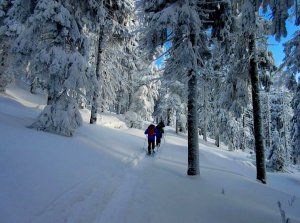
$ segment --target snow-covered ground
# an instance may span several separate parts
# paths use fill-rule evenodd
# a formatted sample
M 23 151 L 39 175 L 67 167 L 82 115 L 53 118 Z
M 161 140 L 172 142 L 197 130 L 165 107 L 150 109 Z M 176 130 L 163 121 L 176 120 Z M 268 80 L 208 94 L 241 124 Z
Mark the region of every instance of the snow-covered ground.
M 200 176 L 190 177 L 186 175 L 187 165 L 187 141 L 185 136 L 176 135 L 173 129 L 166 127 L 166 135 L 158 152 L 155 157 L 145 156 L 146 142 L 143 130 L 127 129 L 121 119 L 116 116 L 102 115 L 97 125 L 88 125 L 89 115 L 87 110 L 82 111 L 84 125 L 76 131 L 75 136 L 70 138 L 33 130 L 26 127 L 30 124 L 43 108 L 45 99 L 39 95 L 31 95 L 20 87 L 11 86 L 5 94 L 0 94 L 0 223 L 142 223 L 146 222 L 165 223 L 271 223 L 282 222 L 278 206 L 278 201 L 282 203 L 282 208 L 292 223 L 300 222 L 300 173 L 296 170 L 292 173 L 268 173 L 268 184 L 264 185 L 256 181 L 256 172 L 253 158 L 250 154 L 241 152 L 230 152 L 223 148 L 216 148 L 212 143 L 200 141 Z

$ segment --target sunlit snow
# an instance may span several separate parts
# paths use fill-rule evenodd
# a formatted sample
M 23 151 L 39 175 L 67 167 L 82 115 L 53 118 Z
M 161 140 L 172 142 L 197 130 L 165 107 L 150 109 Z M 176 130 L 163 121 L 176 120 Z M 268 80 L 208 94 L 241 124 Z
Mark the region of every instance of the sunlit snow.
M 5 94 L 0 95 L 0 223 L 9 223 L 142 223 L 146 222 L 173 223 L 268 223 L 282 222 L 278 205 L 279 201 L 291 223 L 300 222 L 300 177 L 299 170 L 295 169 L 290 173 L 267 173 L 267 184 L 263 185 L 256 180 L 255 158 L 250 154 L 239 151 L 231 152 L 224 146 L 220 148 L 215 147 L 212 142 L 204 142 L 200 139 L 200 176 L 192 177 L 187 176 L 187 140 L 185 135 L 176 135 L 174 129 L 166 127 L 162 145 L 154 157 L 146 156 L 146 139 L 143 129 L 128 129 L 125 125 L 122 117 L 110 114 L 104 114 L 99 117 L 97 125 L 89 125 L 89 110 L 81 110 L 84 122 L 83 126 L 77 130 L 73 137 L 64 137 L 27 128 L 43 109 L 45 98 L 40 95 L 31 95 L 20 87 L 10 86 Z

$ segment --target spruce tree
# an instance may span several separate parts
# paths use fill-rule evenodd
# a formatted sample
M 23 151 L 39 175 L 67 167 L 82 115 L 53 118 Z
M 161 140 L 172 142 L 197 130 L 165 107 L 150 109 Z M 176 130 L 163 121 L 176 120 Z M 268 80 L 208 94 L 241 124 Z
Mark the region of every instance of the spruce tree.
M 15 78 L 19 79 L 21 78 L 28 79 L 21 74 L 25 73 L 30 77 L 29 73 L 24 69 L 28 64 L 28 58 L 25 54 L 21 56 L 13 53 L 14 44 L 16 39 L 26 28 L 26 23 L 29 17 L 32 13 L 32 8 L 35 4 L 35 0 L 4 0 L 0 2 L 0 47 L 1 45 L 0 54 L 0 91 L 4 91 L 7 84 L 11 83 Z
M 7 28 L 5 20 L 8 18 L 8 12 L 12 5 L 11 1 L 1 1 L 0 4 L 0 92 L 4 92 L 6 88 L 7 85 L 12 82 L 13 78 L 13 74 L 9 71 L 10 59 L 10 55 L 11 39 L 8 33 L 7 32 Z
M 92 83 L 88 82 L 89 77 L 87 60 L 89 47 L 87 38 L 85 34 L 85 28 L 90 28 L 92 23 L 96 18 L 97 9 L 94 4 L 96 2 L 84 1 L 79 2 L 71 0 L 65 1 L 39 0 L 32 2 L 30 9 L 31 13 L 25 24 L 26 28 L 20 34 L 16 40 L 14 47 L 14 52 L 19 54 L 28 58 L 29 69 L 32 74 L 45 84 L 48 95 L 47 105 L 35 122 L 30 126 L 36 129 L 55 133 L 67 136 L 73 135 L 75 129 L 81 125 L 82 121 L 78 108 L 78 103 L 77 99 L 80 95 L 84 95 L 84 89 L 88 89 L 92 87 Z
M 148 27 L 146 45 L 153 54 L 159 45 L 163 45 L 171 39 L 172 45 L 169 50 L 170 57 L 167 62 L 165 70 L 165 75 L 181 81 L 187 83 L 188 89 L 187 103 L 188 111 L 188 166 L 187 175 L 197 175 L 200 173 L 199 168 L 199 155 L 198 134 L 197 89 L 197 74 L 200 69 L 205 69 L 205 61 L 208 55 L 208 47 L 207 34 L 205 31 L 204 20 L 208 18 L 205 15 L 205 11 L 201 6 L 207 5 L 206 1 L 187 0 L 181 1 L 170 0 L 156 1 L 140 1 L 145 17 L 144 17 Z
M 286 161 L 284 155 L 284 150 L 282 142 L 279 136 L 279 134 L 277 130 L 275 130 L 272 134 L 272 142 L 271 147 L 272 155 L 268 165 L 271 168 L 276 171 L 283 171 L 285 166 L 286 166 Z
M 97 29 L 97 40 L 95 68 L 95 78 L 97 83 L 94 87 L 94 91 L 92 94 L 90 124 L 96 123 L 98 110 L 101 104 L 102 112 L 105 108 L 106 104 L 115 100 L 117 96 L 117 92 L 124 82 L 122 78 L 122 72 L 120 68 L 120 62 L 122 57 L 126 57 L 121 45 L 127 42 L 129 38 L 130 15 L 132 15 L 134 6 L 132 0 L 116 1 L 105 0 L 103 1 L 99 1 L 98 7 L 100 8 L 101 16 L 97 22 L 98 27 Z
M 292 75 L 294 75 L 300 72 L 300 30 L 299 30 L 294 33 L 293 38 L 285 43 L 284 44 L 284 53 L 285 51 L 284 65 L 288 68 L 288 72 Z
M 292 100 L 292 106 L 294 114 L 292 118 L 291 140 L 292 154 L 294 164 L 299 164 L 300 162 L 300 80 L 299 78 L 297 88 Z

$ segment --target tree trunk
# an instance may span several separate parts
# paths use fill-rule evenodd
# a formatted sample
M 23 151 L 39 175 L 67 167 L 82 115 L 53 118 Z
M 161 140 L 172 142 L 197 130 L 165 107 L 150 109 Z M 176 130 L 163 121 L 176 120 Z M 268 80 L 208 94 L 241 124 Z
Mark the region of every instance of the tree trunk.
M 284 95 L 283 94 L 281 99 L 282 109 L 282 119 L 284 132 L 283 133 L 284 140 L 285 156 L 285 160 L 287 163 L 290 159 L 289 158 L 289 140 L 288 128 L 289 129 L 287 125 L 288 125 L 289 119 L 287 116 L 288 111 L 287 113 L 286 108 L 289 106 L 285 103 L 285 99 L 286 99 Z
M 98 48 L 96 66 L 96 75 L 95 73 L 97 81 L 96 85 L 99 87 L 94 88 L 96 89 L 95 90 L 92 101 L 91 115 L 90 120 L 90 124 L 93 124 L 97 122 L 97 116 L 99 104 L 99 94 L 101 91 L 99 84 L 100 80 L 100 76 L 99 72 L 100 70 L 101 56 L 103 52 L 103 45 L 104 31 L 104 27 L 102 24 L 100 27 L 99 33 L 98 44 Z
M 215 145 L 218 147 L 220 147 L 220 134 L 218 133 L 215 138 Z
M 195 73 L 192 69 L 189 71 L 188 92 L 188 167 L 187 174 L 190 175 L 198 175 L 200 174 L 199 165 L 199 154 L 198 133 L 198 122 L 197 101 L 197 81 Z
M 246 124 L 245 121 L 245 116 L 243 113 L 242 118 L 242 123 L 243 131 L 242 131 L 239 143 L 239 146 L 242 151 L 244 151 L 246 148 L 245 129 Z
M 201 128 L 202 132 L 201 130 L 203 136 L 203 140 L 207 142 L 207 130 L 206 123 L 204 123 L 204 126 L 202 130 Z
M 202 127 L 203 140 L 207 142 L 207 117 L 205 114 L 203 121 L 203 129 Z M 204 92 L 203 90 L 204 95 L 204 99 L 203 108 L 206 114 L 208 114 L 207 111 L 208 113 L 207 109 L 208 111 L 207 106 L 207 102 L 206 98 L 207 94 L 205 85 L 203 86 Z M 204 82 L 206 79 L 205 77 Z
M 33 14 L 34 14 L 34 10 L 37 4 L 37 0 L 31 0 L 30 5 L 30 13 Z
M 98 105 L 98 93 L 96 92 L 95 91 L 93 97 L 92 101 L 91 114 L 90 120 L 90 124 L 93 124 L 97 122 Z
M 262 130 L 262 123 L 261 108 L 260 101 L 259 84 L 259 80 L 257 66 L 256 55 L 256 51 L 255 36 L 252 32 L 249 37 L 249 50 L 251 58 L 250 59 L 250 65 L 249 74 L 251 78 L 252 89 L 253 111 L 254 130 L 255 144 L 256 158 L 257 176 L 257 180 L 258 180 L 265 184 L 266 182 L 266 172 L 265 161 L 264 146 L 264 142 Z
M 117 95 L 117 99 L 115 103 L 115 106 L 116 114 L 120 115 L 122 110 L 121 102 L 120 102 L 122 97 L 121 92 L 118 92 Z
M 37 77 L 33 78 L 33 79 L 30 86 L 30 93 L 32 94 L 36 94 L 38 81 Z
M 270 109 L 270 105 L 269 92 L 266 93 L 267 105 L 265 106 L 267 106 L 266 110 L 267 114 L 267 132 L 266 143 L 267 149 L 270 149 L 272 141 L 271 140 L 271 120 Z
M 61 94 L 62 93 L 60 93 L 53 89 L 52 88 L 51 86 L 55 86 L 55 85 L 57 82 L 58 81 L 54 79 L 57 78 L 52 75 L 51 76 L 47 87 L 47 105 L 50 105 L 56 103 L 59 98 Z
M 167 126 L 171 126 L 171 109 L 167 109 Z

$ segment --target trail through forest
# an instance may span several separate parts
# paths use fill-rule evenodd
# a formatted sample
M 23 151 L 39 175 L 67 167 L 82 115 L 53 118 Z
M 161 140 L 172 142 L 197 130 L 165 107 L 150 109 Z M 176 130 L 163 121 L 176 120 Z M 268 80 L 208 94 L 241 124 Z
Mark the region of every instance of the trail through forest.
M 291 222 L 300 222 L 300 193 L 299 189 L 300 179 L 299 173 L 295 168 L 294 173 L 268 173 L 268 185 L 263 185 L 256 181 L 255 160 L 252 154 L 240 151 L 229 152 L 225 146 L 218 148 L 211 141 L 205 142 L 200 139 L 200 176 L 193 177 L 187 176 L 187 142 L 186 135 L 175 133 L 174 129 L 167 127 L 161 146 L 153 158 L 146 155 L 147 140 L 143 129 L 113 128 L 111 126 L 121 126 L 122 119 L 112 114 L 103 114 L 96 125 L 88 124 L 89 110 L 81 110 L 84 121 L 83 125 L 73 137 L 64 137 L 27 128 L 42 108 L 41 99 L 28 95 L 20 89 L 10 89 L 7 94 L 0 96 L 0 132 L 1 136 L 0 157 L 0 189 L 1 193 L 0 206 L 0 218 L 2 223 L 80 223 L 130 223 L 153 222 L 172 223 L 193 222 L 228 222 L 232 223 L 249 222 L 282 222 L 277 204 L 279 200 Z

